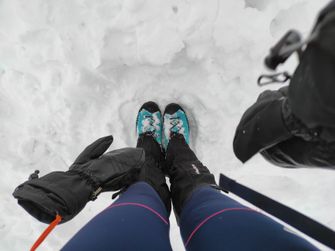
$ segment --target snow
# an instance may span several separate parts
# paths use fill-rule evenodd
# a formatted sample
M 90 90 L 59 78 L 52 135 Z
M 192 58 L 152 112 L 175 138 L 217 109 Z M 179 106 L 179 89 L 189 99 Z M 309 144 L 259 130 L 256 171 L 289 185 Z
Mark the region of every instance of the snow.
M 327 0 L 206 0 L 101 0 L 97 1 L 81 0 L 0 0 L 0 165 L 3 172 L 0 176 L 0 250 L 27 250 L 47 225 L 38 222 L 19 207 L 11 194 L 16 186 L 24 181 L 34 170 L 39 169 L 42 175 L 54 170 L 65 170 L 85 146 L 99 137 L 112 134 L 116 137 L 111 149 L 136 145 L 135 120 L 138 109 L 145 101 L 152 100 L 158 102 L 162 110 L 169 102 L 179 102 L 189 114 L 191 125 L 191 143 L 198 156 L 218 178 L 219 173 L 224 173 L 255 189 L 296 209 L 334 229 L 335 225 L 335 199 L 333 192 L 335 185 L 334 171 L 318 169 L 285 169 L 273 166 L 257 156 L 243 166 L 235 157 L 232 151 L 232 140 L 236 126 L 242 114 L 255 100 L 261 91 L 256 85 L 256 79 L 264 70 L 262 62 L 270 47 L 290 28 L 300 30 L 305 36 L 309 33 L 319 9 L 326 4 Z M 102 194 L 96 202 L 91 202 L 74 220 L 57 228 L 42 245 L 40 250 L 57 250 L 92 217 L 111 203 L 111 194 Z M 174 250 L 183 250 L 176 221 L 171 215 L 171 239 Z M 292 72 L 297 62 L 293 59 L 284 67 Z

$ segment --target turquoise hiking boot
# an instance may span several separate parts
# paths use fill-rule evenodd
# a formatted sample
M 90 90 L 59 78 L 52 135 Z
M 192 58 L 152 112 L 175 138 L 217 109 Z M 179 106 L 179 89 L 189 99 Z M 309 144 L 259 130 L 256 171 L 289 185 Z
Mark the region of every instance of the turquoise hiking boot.
M 162 115 L 160 110 L 157 104 L 151 101 L 150 101 L 143 104 L 138 113 L 136 124 L 136 128 L 137 136 L 139 137 L 142 135 L 151 135 L 160 146 L 162 145 Z
M 170 140 L 173 136 L 178 135 L 183 135 L 184 138 L 187 144 L 189 144 L 189 123 L 185 112 L 180 105 L 173 103 L 171 103 L 166 107 L 164 112 L 163 139 L 163 147 L 166 152 Z

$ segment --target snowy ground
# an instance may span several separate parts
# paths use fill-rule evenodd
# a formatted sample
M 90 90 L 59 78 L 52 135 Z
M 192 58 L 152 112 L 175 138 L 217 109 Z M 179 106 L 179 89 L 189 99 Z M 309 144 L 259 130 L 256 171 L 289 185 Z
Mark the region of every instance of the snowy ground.
M 190 117 L 192 129 L 192 145 L 199 157 L 217 176 L 222 172 L 320 221 L 330 227 L 335 229 L 335 198 L 333 194 L 335 187 L 335 171 L 315 169 L 288 170 L 273 166 L 257 156 L 244 166 L 235 158 L 232 149 L 232 141 L 235 128 L 242 114 L 254 101 L 261 90 L 256 85 L 257 76 L 264 71 L 262 61 L 271 46 L 290 28 L 298 29 L 307 35 L 318 11 L 327 1 L 323 0 L 154 0 L 57 0 L 0 0 L 0 164 L 2 172 L 0 176 L 0 250 L 27 250 L 46 226 L 31 217 L 17 205 L 11 194 L 16 186 L 25 180 L 37 168 L 44 174 L 53 170 L 65 170 L 84 147 L 98 137 L 113 134 L 115 138 L 112 149 L 135 145 L 135 118 L 138 109 L 143 102 L 150 100 L 157 101 L 162 109 L 170 102 L 178 102 L 184 106 Z M 96 202 L 90 203 L 72 222 L 59 226 L 47 239 L 40 250 L 57 250 L 87 221 L 110 203 L 110 194 L 103 194 Z M 171 217 L 171 239 L 174 250 L 183 250 L 175 220 Z M 292 72 L 296 62 L 292 59 L 287 66 Z

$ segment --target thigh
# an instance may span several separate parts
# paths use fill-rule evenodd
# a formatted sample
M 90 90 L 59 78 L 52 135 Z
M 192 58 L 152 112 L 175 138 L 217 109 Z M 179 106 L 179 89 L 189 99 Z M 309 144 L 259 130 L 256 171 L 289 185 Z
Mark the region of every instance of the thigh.
M 127 250 L 131 251 L 136 250 L 172 250 L 169 239 L 169 224 L 167 215 L 163 203 L 159 201 L 159 197 L 151 187 L 145 183 L 141 182 L 136 184 L 128 189 L 118 200 L 95 217 L 85 226 L 66 244 L 62 250 Z
M 304 239 L 275 221 L 259 212 L 244 206 L 221 193 L 211 188 L 201 188 L 195 192 L 185 206 L 181 216 L 181 231 L 186 249 L 190 251 L 211 250 L 301 250 L 319 250 Z

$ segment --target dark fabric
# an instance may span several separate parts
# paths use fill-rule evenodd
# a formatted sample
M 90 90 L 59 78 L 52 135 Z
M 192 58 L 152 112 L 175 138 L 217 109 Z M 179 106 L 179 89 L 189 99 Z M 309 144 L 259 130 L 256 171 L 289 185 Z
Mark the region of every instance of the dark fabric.
M 160 146 L 156 141 L 151 135 L 142 135 L 138 138 L 137 147 L 144 149 L 145 153 L 145 162 L 143 166 L 140 171 L 138 181 L 144 181 L 151 185 L 156 191 L 160 196 L 166 207 L 168 212 L 172 211 L 171 210 L 170 192 L 166 182 L 165 174 L 163 172 L 164 159 L 165 159 Z
M 252 204 L 258 208 L 281 220 L 286 223 L 312 238 L 329 247 L 335 250 L 335 232 L 329 228 L 298 212 L 293 209 L 282 204 L 237 182 L 222 174 L 220 176 L 220 186 Z
M 182 238 L 186 246 L 186 250 L 191 251 L 234 250 L 245 251 L 243 250 L 274 251 L 291 250 L 297 251 L 318 250 L 318 249 L 292 231 L 287 229 L 282 225 L 257 211 L 252 210 L 214 189 L 209 187 L 203 187 L 195 190 L 183 209 L 180 218 L 180 225 Z
M 310 167 L 335 168 L 335 142 L 327 142 L 322 139 L 322 135 L 326 133 L 322 128 L 309 128 L 298 118 L 293 113 L 287 95 L 288 87 L 284 87 L 276 91 L 271 91 L 267 90 L 260 94 L 255 104 L 245 112 L 236 130 L 233 146 L 235 154 L 243 163 L 251 158 L 254 154 L 260 152 L 262 156 L 273 164 L 278 166 L 291 168 L 296 167 Z M 273 106 L 273 102 L 281 103 L 281 105 Z
M 259 97 L 255 104 L 252 105 L 243 115 L 236 129 L 233 145 L 234 152 L 237 158 L 243 162 L 245 162 L 250 159 L 253 155 L 289 138 L 293 136 L 291 134 L 287 129 L 282 117 L 282 108 L 285 98 L 285 97 L 282 91 L 264 91 Z
M 318 22 L 322 21 L 322 19 L 324 19 L 326 15 L 335 9 L 335 0 L 332 0 L 320 13 L 318 20 Z
M 17 199 L 19 204 L 30 214 L 37 219 L 45 223 L 50 223 L 58 213 L 62 218 L 61 224 L 71 219 L 80 212 L 89 200 L 94 200 L 98 194 L 101 187 L 101 191 L 115 191 L 123 188 L 133 183 L 137 177 L 138 173 L 144 162 L 145 157 L 143 149 L 135 148 L 127 148 L 104 153 L 112 143 L 113 138 L 110 136 L 95 141 L 82 152 L 67 172 L 52 172 L 40 178 L 35 178 L 27 181 L 17 187 L 12 195 Z
M 151 186 L 144 182 L 138 182 L 129 187 L 111 206 L 107 208 L 95 217 L 80 230 L 61 250 L 65 251 L 69 250 L 92 251 L 120 250 L 125 251 L 143 250 L 150 251 L 172 251 L 169 238 L 169 213 L 166 209 L 159 196 Z
M 323 132 L 320 136 L 324 141 L 331 142 L 335 142 L 335 64 L 335 3 L 333 0 L 321 14 L 315 27 L 314 32 L 317 36 L 307 47 L 303 54 L 302 59 L 293 76 L 289 89 L 289 98 L 292 111 L 307 127 L 312 128 L 321 127 Z
M 318 128 L 311 129 L 307 127 L 304 123 L 293 114 L 290 103 L 288 98 L 284 98 L 286 99 L 283 102 L 282 111 L 283 119 L 287 129 L 289 130 L 292 135 L 300 138 L 306 141 L 311 142 L 316 142 L 321 141 L 320 134 L 322 134 L 322 131 Z
M 328 142 L 322 139 L 327 133 L 321 128 L 309 128 L 298 118 L 293 113 L 288 99 L 283 100 L 282 113 L 285 126 L 293 136 L 288 139 L 280 142 L 275 145 L 265 149 L 261 153 L 263 157 L 272 163 L 278 166 L 290 168 L 301 167 L 312 167 L 335 168 L 335 142 Z
M 278 166 L 290 168 L 303 167 L 318 167 L 334 169 L 335 167 L 335 143 L 315 142 L 310 142 L 306 141 L 301 138 L 297 137 L 293 137 L 261 152 L 261 153 L 265 159 Z
M 171 195 L 174 208 L 177 219 L 178 220 L 181 210 L 185 202 L 191 195 L 194 190 L 199 187 L 209 185 L 216 186 L 215 178 L 203 164 L 199 161 L 194 153 L 186 142 L 182 134 L 177 134 L 171 138 L 167 149 L 166 156 L 166 166 L 171 185 Z
M 276 91 L 266 91 L 261 94 L 258 99 L 244 114 L 236 130 L 233 146 L 235 155 L 244 163 L 259 151 L 267 159 L 274 164 L 284 167 L 321 167 L 334 168 L 335 142 L 335 46 L 335 1 L 332 1 L 320 14 L 313 32 L 314 37 L 303 53 L 302 59 L 296 70 L 289 86 Z
M 85 180 L 77 174 L 69 172 L 52 172 L 40 178 L 31 180 L 26 182 L 21 185 L 14 191 L 13 196 L 18 200 L 18 204 L 24 208 L 27 212 L 38 220 L 44 223 L 51 223 L 55 218 L 56 214 L 62 215 L 62 219 L 61 224 L 71 219 L 80 212 L 89 200 L 93 190 L 92 186 L 88 184 L 86 180 Z
M 309 128 L 298 118 L 292 112 L 287 94 L 287 87 L 283 87 L 277 91 L 271 91 L 267 90 L 260 94 L 258 99 L 254 105 L 245 112 L 237 128 L 233 145 L 235 154 L 243 163 L 259 152 L 263 155 L 262 156 L 273 164 L 278 166 L 291 168 L 298 167 L 312 167 L 335 168 L 335 142 L 327 142 L 322 139 L 321 135 L 325 135 L 325 131 L 319 128 Z

